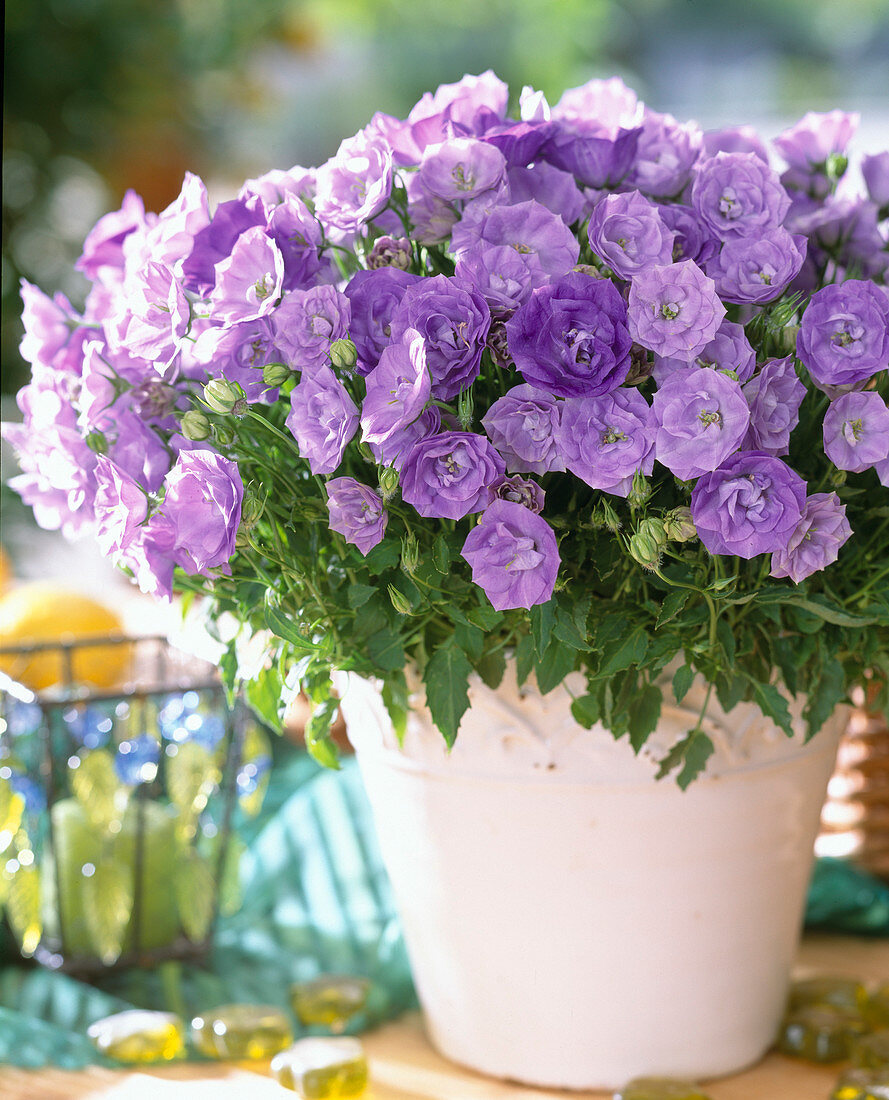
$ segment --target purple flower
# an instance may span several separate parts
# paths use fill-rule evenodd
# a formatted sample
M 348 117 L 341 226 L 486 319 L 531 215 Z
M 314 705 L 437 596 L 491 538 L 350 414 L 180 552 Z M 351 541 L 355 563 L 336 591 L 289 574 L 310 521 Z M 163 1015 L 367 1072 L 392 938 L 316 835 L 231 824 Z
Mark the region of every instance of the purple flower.
M 711 554 L 734 555 L 749 559 L 761 554 L 779 551 L 786 547 L 801 518 L 806 496 L 804 480 L 779 458 L 761 453 L 743 451 L 731 456 L 717 469 L 700 477 L 691 494 L 692 519 L 702 542 Z
M 314 198 L 315 188 L 315 170 L 297 165 L 287 170 L 273 169 L 258 177 L 246 180 L 237 196 L 241 200 L 255 195 L 260 197 L 266 205 L 270 207 L 283 202 L 292 195 L 306 201 Z
M 500 610 L 531 606 L 548 602 L 552 596 L 560 563 L 557 541 L 551 528 L 541 517 L 518 503 L 498 499 L 489 505 L 478 523 L 468 535 L 462 549 L 462 556 L 470 564 L 473 581 L 484 590 L 494 608 Z
M 723 372 L 734 372 L 739 382 L 744 383 L 752 376 L 756 365 L 755 354 L 742 325 L 724 320 L 720 325 L 714 337 L 701 351 L 695 359 L 697 366 L 710 367 Z M 685 360 L 656 356 L 653 374 L 659 385 L 674 369 L 683 368 L 689 365 Z
M 76 315 L 67 298 L 58 291 L 51 300 L 40 288 L 23 279 L 21 283 L 23 336 L 19 348 L 22 358 L 33 365 L 38 363 L 57 366 L 61 357 L 72 338 L 72 330 Z
M 852 530 L 846 518 L 846 508 L 840 501 L 836 493 L 819 493 L 807 497 L 801 519 L 785 545 L 772 553 L 770 576 L 779 578 L 788 576 L 796 585 L 810 575 L 823 569 L 837 559 L 840 547 L 852 536 Z
M 189 304 L 181 287 L 170 268 L 150 260 L 139 274 L 128 281 L 124 325 L 121 333 L 123 345 L 130 354 L 157 363 L 161 369 L 171 364 L 179 352 L 189 327 L 191 318 Z
M 302 371 L 313 371 L 328 361 L 330 344 L 347 336 L 350 322 L 350 300 L 333 286 L 323 285 L 304 290 L 295 290 L 287 293 L 273 315 L 275 342 L 296 369 Z
M 148 497 L 144 489 L 125 471 L 105 456 L 97 456 L 95 469 L 96 491 L 94 502 L 94 514 L 96 522 L 96 539 L 101 551 L 106 557 L 116 560 L 139 539 L 141 528 L 148 516 Z
M 611 393 L 593 398 L 573 399 L 566 402 L 562 414 L 559 437 L 560 449 L 568 469 L 592 487 L 620 496 L 628 496 L 634 474 L 638 471 L 649 475 L 653 467 L 656 420 L 644 397 L 635 389 L 618 389 Z
M 388 202 L 392 187 L 392 152 L 387 142 L 371 126 L 342 142 L 336 155 L 318 168 L 316 175 L 315 213 L 324 224 L 346 232 L 354 232 L 381 212 Z
M 861 172 L 864 179 L 868 195 L 874 204 L 881 208 L 889 205 L 889 150 L 881 153 L 865 156 L 861 163 Z
M 754 153 L 768 165 L 769 159 L 768 150 L 754 128 L 746 125 L 736 127 L 707 131 L 703 135 L 703 152 L 708 157 L 714 157 L 718 152 L 741 153 Z
M 676 370 L 669 375 L 654 395 L 653 410 L 658 425 L 655 449 L 656 458 L 680 479 L 687 481 L 714 470 L 737 449 L 747 430 L 750 419 L 750 412 L 739 383 L 711 368 L 690 367 Z
M 788 454 L 790 434 L 799 422 L 799 409 L 807 389 L 796 375 L 792 356 L 767 361 L 758 373 L 744 385 L 743 392 L 750 409 L 750 423 L 748 431 L 741 444 L 743 449 L 755 450 L 775 455 Z
M 640 127 L 618 129 L 612 132 L 604 128 L 589 131 L 574 124 L 562 123 L 555 126 L 541 153 L 548 162 L 574 176 L 585 186 L 596 188 L 617 187 L 628 174 L 636 156 L 641 133 Z
M 833 154 L 844 154 L 861 118 L 858 114 L 835 110 L 827 113 L 809 112 L 793 126 L 784 131 L 774 139 L 773 144 L 791 167 L 805 172 L 824 163 Z
M 629 279 L 652 265 L 666 265 L 672 261 L 674 235 L 660 218 L 657 207 L 637 191 L 608 195 L 593 208 L 588 227 L 589 245 L 622 279 Z
M 483 297 L 469 284 L 461 284 L 458 279 L 441 275 L 422 280 L 407 288 L 392 319 L 391 334 L 392 341 L 400 341 L 409 329 L 417 330 L 426 341 L 426 364 L 431 375 L 433 396 L 447 401 L 472 384 L 479 373 L 481 358 L 490 325 L 490 313 Z
M 209 205 L 206 188 L 198 176 L 187 172 L 179 195 L 161 214 L 147 216 L 145 222 L 124 237 L 122 244 L 126 271 L 131 272 L 142 267 L 150 260 L 168 265 L 180 277 L 183 273 L 183 261 L 192 251 L 196 238 L 210 223 Z
M 569 226 L 581 218 L 586 207 L 586 200 L 576 183 L 573 175 L 541 160 L 527 167 L 511 167 L 508 171 L 509 190 L 511 201 L 516 204 L 531 200 L 535 200 L 560 217 Z
M 707 266 L 707 274 L 714 279 L 718 291 L 722 298 L 729 302 L 764 303 L 777 298 L 801 270 L 806 254 L 806 238 L 800 235 L 791 236 L 782 226 L 769 230 L 767 236 L 731 238 L 725 241 L 719 253 Z
M 865 382 L 886 366 L 889 359 L 889 297 L 872 283 L 867 281 L 849 279 L 842 283 L 829 285 L 814 294 L 804 313 L 797 339 L 797 354 L 818 386 L 850 386 Z
M 561 404 L 548 392 L 529 385 L 518 385 L 493 403 L 482 420 L 486 433 L 506 463 L 506 468 L 511 471 L 542 473 L 565 470 L 565 464 L 558 448 L 558 440 Z
M 661 221 L 673 234 L 672 257 L 673 263 L 687 258 L 692 260 L 701 267 L 715 255 L 719 248 L 719 241 L 715 238 L 694 209 L 677 203 L 670 203 L 657 206 Z
M 367 486 L 351 477 L 338 477 L 327 481 L 325 487 L 328 496 L 329 528 L 343 535 L 346 541 L 355 545 L 364 556 L 383 539 L 388 520 L 381 497 Z
M 502 153 L 490 143 L 471 138 L 455 138 L 426 149 L 419 169 L 418 178 L 420 186 L 429 193 L 448 202 L 465 201 L 500 184 L 505 178 L 506 162 Z
M 543 510 L 545 502 L 545 492 L 537 482 L 522 477 L 517 474 L 509 477 L 505 476 L 495 483 L 492 487 L 495 498 L 515 502 L 527 508 L 536 514 L 540 514 Z
M 144 488 L 150 491 L 158 491 L 171 464 L 170 455 L 157 433 L 145 424 L 143 420 L 132 410 L 118 408 L 113 411 L 108 454 L 112 461 L 128 473 Z
M 790 199 L 782 186 L 776 173 L 755 153 L 720 153 L 702 162 L 697 168 L 691 194 L 692 203 L 702 219 L 715 235 L 724 240 L 745 235 L 762 235 L 781 225 L 790 205 Z
M 361 413 L 362 441 L 382 445 L 396 433 L 404 429 L 420 415 L 431 395 L 429 372 L 426 367 L 425 343 L 421 334 L 408 328 L 400 341 L 385 348 L 378 364 L 367 377 L 366 395 Z
M 269 317 L 224 328 L 210 327 L 201 332 L 190 349 L 191 358 L 195 365 L 200 365 L 206 378 L 220 376 L 243 387 L 248 404 L 264 401 L 271 403 L 276 399 L 277 390 L 270 390 L 263 381 L 262 368 L 268 363 L 281 361 L 284 353 L 275 345 L 273 323 Z
M 627 307 L 611 281 L 593 279 L 582 273 L 572 273 L 538 289 L 507 323 L 509 349 L 520 372 L 529 383 L 559 396 L 598 396 L 616 389 L 628 375 L 631 341 L 627 326 Z
M 216 278 L 216 265 L 231 255 L 232 250 L 240 235 L 247 229 L 264 226 L 267 219 L 266 207 L 257 195 L 248 198 L 232 200 L 218 205 L 209 223 L 195 233 L 191 249 L 182 264 L 183 277 L 187 289 L 203 294 L 213 288 Z
M 243 486 L 236 463 L 205 448 L 180 452 L 176 465 L 166 476 L 164 501 L 159 516 L 158 544 L 168 556 L 189 573 L 200 573 L 226 565 L 235 550 L 235 539 L 240 521 Z
M 505 472 L 504 461 L 484 436 L 461 431 L 447 431 L 425 438 L 416 443 L 405 460 L 401 475 L 402 499 L 425 517 L 457 519 L 484 509 L 492 498 L 492 487 Z
M 91 280 L 105 277 L 108 272 L 122 273 L 124 268 L 123 240 L 134 230 L 145 225 L 145 212 L 143 200 L 135 191 L 128 190 L 125 195 L 120 210 L 103 215 L 85 238 L 82 254 L 74 266 Z
M 360 374 L 367 374 L 375 367 L 385 346 L 389 343 L 391 335 L 391 322 L 407 288 L 420 281 L 421 277 L 393 267 L 388 266 L 369 271 L 360 271 L 353 275 L 344 291 L 351 305 L 351 318 L 349 326 L 349 334 L 356 346 L 358 357 L 357 369 Z
M 216 265 L 216 281 L 210 296 L 213 319 L 228 325 L 253 320 L 271 313 L 282 291 L 284 268 L 283 257 L 279 248 L 262 227 L 253 227 L 242 233 L 238 238 L 230 255 Z
M 310 372 L 304 372 L 299 383 L 291 393 L 291 410 L 285 422 L 297 442 L 302 457 L 307 459 L 313 474 L 331 474 L 339 466 L 346 446 L 356 432 L 359 420 L 357 407 L 342 384 L 329 366 L 322 365 Z
M 854 472 L 861 472 L 889 457 L 889 411 L 882 397 L 874 391 L 847 393 L 832 401 L 824 417 L 823 430 L 824 448 L 828 458 L 837 468 Z
M 309 286 L 321 268 L 320 248 L 322 237 L 320 226 L 304 202 L 296 195 L 288 193 L 282 202 L 274 207 L 267 221 L 267 232 L 275 241 L 283 257 L 284 269 L 283 287 L 285 291 Z
M 621 127 L 632 126 L 637 119 L 640 107 L 636 94 L 617 76 L 606 79 L 593 78 L 580 86 L 565 90 L 552 111 L 552 118 L 566 121 L 579 128 L 612 132 Z
M 796 218 L 796 227 L 810 238 L 813 244 L 827 251 L 836 263 L 843 267 L 856 269 L 865 276 L 879 278 L 889 265 L 889 256 L 878 223 L 878 210 L 874 203 L 859 199 L 839 199 L 831 197 L 822 204 L 817 205 L 811 213 Z
M 703 273 L 693 261 L 686 260 L 667 266 L 654 266 L 634 277 L 629 291 L 629 328 L 633 339 L 658 355 L 692 362 L 714 337 L 725 315 L 725 308 L 717 295 L 714 282 Z
M 538 287 L 548 282 L 550 277 L 564 274 L 576 264 L 579 256 L 579 243 L 561 218 L 535 200 L 497 207 L 478 222 L 463 220 L 455 226 L 450 245 L 458 260 L 464 252 L 482 242 L 488 245 L 507 245 L 513 248 L 530 270 L 533 287 Z
M 643 115 L 642 131 L 639 137 L 635 161 L 626 183 L 647 195 L 660 198 L 671 198 L 679 195 L 688 182 L 701 150 L 701 132 L 695 123 L 680 124 L 671 115 L 658 113 L 646 108 Z
M 484 298 L 493 314 L 502 315 L 511 313 L 529 297 L 532 289 L 532 279 L 531 272 L 521 256 L 508 245 L 492 246 L 480 241 L 478 246 L 465 250 L 456 264 L 455 274 L 458 279 L 475 288 Z
M 391 466 L 400 472 L 408 455 L 416 443 L 439 432 L 441 425 L 441 415 L 438 409 L 433 406 L 426 409 L 414 420 L 405 426 L 395 430 L 380 444 L 370 442 L 369 446 L 378 464 L 382 466 Z

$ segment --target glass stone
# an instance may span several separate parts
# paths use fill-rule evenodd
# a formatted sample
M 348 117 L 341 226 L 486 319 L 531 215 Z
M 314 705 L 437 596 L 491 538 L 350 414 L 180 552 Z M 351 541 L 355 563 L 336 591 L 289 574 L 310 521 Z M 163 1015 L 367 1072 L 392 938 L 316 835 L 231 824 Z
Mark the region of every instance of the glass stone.
M 363 1094 L 368 1083 L 368 1066 L 360 1040 L 350 1037 L 309 1037 L 298 1041 L 288 1049 L 275 1055 L 271 1063 L 271 1073 L 281 1085 L 296 1092 L 305 1100 L 350 1100 Z
M 844 1073 L 837 1082 L 829 1100 L 889 1100 L 889 1069 L 875 1070 L 853 1069 Z
M 889 1030 L 883 1029 L 862 1036 L 854 1041 L 851 1048 L 851 1058 L 853 1065 L 860 1068 L 877 1070 L 882 1069 L 889 1071 Z
M 867 1002 L 867 992 L 863 983 L 851 978 L 815 977 L 794 982 L 791 987 L 788 999 L 788 1012 L 811 1005 L 831 1005 L 852 1010 L 862 1010 Z
M 264 1005 L 235 1004 L 218 1007 L 191 1020 L 190 1037 L 195 1048 L 207 1057 L 231 1060 L 256 1060 L 270 1058 L 293 1043 L 292 1029 L 287 1015 L 277 1007 Z
M 124 1011 L 99 1020 L 89 1026 L 87 1034 L 100 1053 L 116 1060 L 131 1063 L 146 1063 L 171 1060 L 180 1056 L 184 1050 L 184 1030 L 182 1022 L 175 1014 L 137 1009 Z
M 335 1032 L 341 1032 L 352 1018 L 365 1004 L 371 984 L 366 978 L 346 975 L 326 974 L 306 982 L 297 983 L 291 987 L 291 1001 L 294 1013 L 304 1026 L 324 1026 Z
M 814 1062 L 825 1063 L 838 1061 L 848 1058 L 853 1041 L 867 1031 L 867 1024 L 856 1011 L 828 1004 L 813 1004 L 796 1010 L 788 1015 L 782 1023 L 777 1040 L 777 1048 L 783 1054 Z
M 662 1077 L 641 1077 L 633 1079 L 612 1095 L 614 1100 L 711 1100 L 695 1083 L 689 1081 Z
M 889 982 L 879 986 L 869 994 L 865 1008 L 865 1016 L 872 1025 L 879 1028 L 889 1028 Z

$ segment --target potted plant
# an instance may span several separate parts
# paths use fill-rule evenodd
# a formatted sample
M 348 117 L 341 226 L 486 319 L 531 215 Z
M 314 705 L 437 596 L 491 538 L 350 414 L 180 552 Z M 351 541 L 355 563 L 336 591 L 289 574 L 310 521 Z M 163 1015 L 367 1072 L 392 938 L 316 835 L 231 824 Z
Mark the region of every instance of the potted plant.
M 253 707 L 270 719 L 299 686 L 313 703 L 306 744 L 322 764 L 337 765 L 328 727 L 340 704 L 330 674 L 345 673 L 343 703 L 375 807 L 432 1036 L 447 1054 L 488 1071 L 549 1085 L 604 1086 L 636 1072 L 728 1073 L 762 1054 L 781 1011 L 821 802 L 835 744 L 838 707 L 869 669 L 889 669 L 889 563 L 887 539 L 889 301 L 885 284 L 889 153 L 864 161 L 867 199 L 846 190 L 847 146 L 857 120 L 843 112 L 807 116 L 768 148 L 749 128 L 707 133 L 644 107 L 618 79 L 567 90 L 555 106 L 527 87 L 512 118 L 505 86 L 490 72 L 427 93 L 404 120 L 378 114 L 320 168 L 267 172 L 211 212 L 203 183 L 193 175 L 163 214 L 148 214 L 132 192 L 89 233 L 79 266 L 94 285 L 82 313 L 26 284 L 24 353 L 35 369 L 19 400 L 26 423 L 8 429 L 24 471 L 13 483 L 43 523 L 72 535 L 93 527 L 104 551 L 158 597 L 193 591 L 267 640 L 267 662 L 245 688 Z M 238 679 L 234 647 L 222 672 Z

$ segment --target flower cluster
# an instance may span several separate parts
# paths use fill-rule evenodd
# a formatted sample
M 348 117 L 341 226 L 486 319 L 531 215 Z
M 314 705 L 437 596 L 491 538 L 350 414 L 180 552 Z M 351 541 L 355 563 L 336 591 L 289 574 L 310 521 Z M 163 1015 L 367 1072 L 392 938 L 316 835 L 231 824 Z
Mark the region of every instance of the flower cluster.
M 301 554 L 323 565 L 325 586 L 350 577 L 354 612 L 366 603 L 379 611 L 366 636 L 370 667 L 391 672 L 382 636 L 396 632 L 391 616 L 434 614 L 467 599 L 477 611 L 448 613 L 454 642 L 476 667 L 486 646 L 471 630 L 494 631 L 493 613 L 555 605 L 563 587 L 577 598 L 614 568 L 614 547 L 655 591 L 698 591 L 713 613 L 714 593 L 743 600 L 742 563 L 751 561 L 750 593 L 770 574 L 791 589 L 829 567 L 855 534 L 849 502 L 889 484 L 887 214 L 889 154 L 866 159 L 867 198 L 845 190 L 846 151 L 857 120 L 849 114 L 809 115 L 768 148 L 747 128 L 706 133 L 646 107 L 618 80 L 588 82 L 551 106 L 540 92 L 523 89 L 518 119 L 507 114 L 508 88 L 490 71 L 424 95 L 404 120 L 379 113 L 320 168 L 269 172 L 211 211 L 202 181 L 189 174 L 176 201 L 156 216 L 132 192 L 89 233 L 79 267 L 93 283 L 83 311 L 24 285 L 25 354 L 34 378 L 18 397 L 25 424 L 7 427 L 24 471 L 13 483 L 46 527 L 98 531 L 103 548 L 148 590 L 169 597 L 176 577 L 246 607 L 236 583 L 224 580 L 238 554 L 244 573 L 263 581 L 272 610 L 288 592 L 294 619 L 319 595 L 296 565 Z M 422 662 L 443 640 L 424 620 L 428 636 L 403 632 L 409 655 Z M 392 602 L 383 613 L 368 594 L 379 583 Z

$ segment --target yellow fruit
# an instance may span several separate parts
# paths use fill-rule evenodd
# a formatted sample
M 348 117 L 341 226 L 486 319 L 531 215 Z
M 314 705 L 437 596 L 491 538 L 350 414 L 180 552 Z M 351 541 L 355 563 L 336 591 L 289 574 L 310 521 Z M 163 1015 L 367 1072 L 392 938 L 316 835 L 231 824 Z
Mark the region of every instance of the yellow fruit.
M 114 613 L 92 599 L 50 582 L 34 582 L 18 586 L 0 597 L 0 646 L 22 646 L 34 643 L 78 641 L 122 633 L 122 624 Z M 72 653 L 71 675 L 75 683 L 88 683 L 100 688 L 113 688 L 125 680 L 131 657 L 131 647 L 126 645 L 80 647 Z M 0 654 L 0 669 L 37 692 L 68 681 L 69 675 L 62 650 L 50 648 L 30 654 Z
M 14 576 L 10 561 L 4 550 L 0 546 L 0 594 L 5 593 L 9 588 Z

